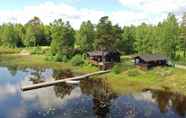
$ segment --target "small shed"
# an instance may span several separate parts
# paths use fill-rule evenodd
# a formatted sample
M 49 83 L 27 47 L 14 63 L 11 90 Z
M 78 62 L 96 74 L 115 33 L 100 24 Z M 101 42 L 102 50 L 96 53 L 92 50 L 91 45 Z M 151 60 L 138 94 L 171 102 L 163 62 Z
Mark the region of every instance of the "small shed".
M 105 69 L 108 69 L 112 67 L 114 63 L 120 62 L 120 53 L 116 51 L 92 51 L 94 52 L 89 52 L 87 53 L 87 57 L 88 57 L 91 63 Z
M 159 54 L 142 54 L 134 56 L 134 61 L 135 65 L 137 65 L 143 68 L 149 69 L 150 68 L 157 66 L 168 66 L 168 61 L 167 57 Z

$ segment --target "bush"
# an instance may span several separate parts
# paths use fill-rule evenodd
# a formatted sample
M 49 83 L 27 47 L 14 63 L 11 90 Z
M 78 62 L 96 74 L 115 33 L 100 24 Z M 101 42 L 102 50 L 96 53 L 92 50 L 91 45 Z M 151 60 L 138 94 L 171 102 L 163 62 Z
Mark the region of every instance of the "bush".
M 54 57 L 50 51 L 49 53 L 47 53 L 45 60 L 49 61 L 53 61 L 54 59 Z
M 63 54 L 61 62 L 62 61 L 63 62 L 67 62 L 69 60 L 68 56 L 64 55 Z
M 176 61 L 179 61 L 181 58 L 180 54 L 179 56 L 178 54 L 175 58 Z
M 123 70 L 122 66 L 123 68 L 122 64 L 118 64 L 116 65 L 112 68 L 112 72 L 115 74 L 120 74 L 122 71 Z
M 35 47 L 31 50 L 31 54 L 43 54 L 44 53 L 42 49 L 40 48 L 42 47 L 37 46 L 39 47 Z
M 78 55 L 74 56 L 71 60 L 71 64 L 74 66 L 79 66 L 83 64 L 84 64 L 84 60 L 81 55 Z
M 134 69 L 135 70 L 129 70 L 128 72 L 128 76 L 133 77 L 140 75 L 140 72 L 139 71 Z
M 66 62 L 70 59 L 64 54 L 60 53 L 55 54 L 55 55 L 50 52 L 48 52 L 45 59 L 48 61 L 62 62 Z
M 57 53 L 54 57 L 54 59 L 52 60 L 59 62 L 66 62 L 67 60 L 67 59 L 66 55 L 60 54 L 62 53 Z

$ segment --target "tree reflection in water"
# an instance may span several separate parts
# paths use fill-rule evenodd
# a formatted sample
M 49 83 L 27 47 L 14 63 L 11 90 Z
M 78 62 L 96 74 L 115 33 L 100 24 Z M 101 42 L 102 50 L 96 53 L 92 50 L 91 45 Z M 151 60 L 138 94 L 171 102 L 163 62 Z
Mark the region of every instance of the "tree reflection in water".
M 103 79 L 83 79 L 85 80 L 81 80 L 80 85 L 81 86 L 79 86 L 83 95 L 89 96 L 92 100 L 93 105 L 92 109 L 97 116 L 97 118 L 104 118 L 108 117 L 108 115 L 110 111 L 110 107 L 112 103 L 112 100 L 116 98 L 117 96 L 118 95 L 114 94 L 110 87 L 110 85 Z M 57 97 L 60 97 L 62 100 L 66 95 L 70 95 L 73 89 L 78 86 L 71 85 L 64 83 L 60 84 L 59 84 L 54 87 L 55 92 Z M 56 73 L 60 73 L 60 79 L 64 73 L 65 72 L 58 72 Z
M 101 79 L 94 79 L 82 80 L 80 84 L 81 89 L 82 93 L 93 97 L 93 110 L 97 116 L 97 118 L 103 118 L 108 117 L 108 115 L 110 111 L 110 107 L 112 103 L 112 100 L 116 98 L 117 96 L 118 95 L 114 94 L 110 87 L 110 86 L 103 78 Z
M 6 68 L 8 69 L 8 70 L 12 76 L 15 76 L 18 70 L 19 70 L 18 67 L 19 66 L 10 66 Z
M 56 84 L 58 85 L 54 86 L 54 90 L 56 94 L 56 96 L 61 98 L 62 100 L 66 95 L 70 95 L 72 90 L 75 88 L 73 85 L 71 85 L 64 83 L 59 83 L 61 84 Z M 71 70 L 69 69 L 65 69 L 67 70 L 54 70 L 53 72 L 53 76 L 55 80 L 58 80 L 67 78 L 72 77 L 74 76 Z
M 56 96 L 62 99 L 67 95 L 70 95 L 72 90 L 75 88 L 73 85 L 69 85 L 65 83 L 60 83 L 62 84 L 59 84 L 55 86 L 54 85 L 54 89 Z
M 171 108 L 173 108 L 177 114 L 178 114 L 183 117 L 185 116 L 186 110 L 186 96 L 181 95 L 177 93 L 173 93 L 169 91 L 152 90 L 151 90 L 152 96 L 155 99 L 159 106 L 160 111 L 164 113 L 170 109 Z
M 178 95 L 180 94 L 176 94 L 172 96 L 172 99 L 173 107 L 180 116 L 185 116 L 186 114 L 185 115 L 186 111 L 186 96 Z
M 33 71 L 29 74 L 31 74 L 30 78 L 30 82 L 31 80 L 33 84 L 42 83 L 40 82 L 45 82 L 43 75 L 43 73 L 47 70 L 45 69 L 39 68 L 41 69 L 37 69 L 31 70 Z M 65 79 L 66 78 L 73 77 L 73 74 L 71 70 L 67 69 L 65 70 L 53 70 L 53 78 L 56 80 Z
M 31 80 L 33 84 L 36 84 L 41 83 L 46 81 L 44 80 L 43 79 L 42 74 L 47 70 L 45 69 L 36 69 L 32 70 L 30 78 L 30 82 Z
M 156 101 L 158 105 L 161 112 L 163 112 L 163 113 L 168 111 L 170 107 L 170 98 L 172 94 L 173 93 L 162 91 L 151 91 L 152 93 L 152 99 L 153 97 Z
M 67 69 L 63 70 L 53 70 L 53 76 L 55 80 L 65 79 L 66 78 L 73 77 L 74 76 L 72 71 L 70 69 Z

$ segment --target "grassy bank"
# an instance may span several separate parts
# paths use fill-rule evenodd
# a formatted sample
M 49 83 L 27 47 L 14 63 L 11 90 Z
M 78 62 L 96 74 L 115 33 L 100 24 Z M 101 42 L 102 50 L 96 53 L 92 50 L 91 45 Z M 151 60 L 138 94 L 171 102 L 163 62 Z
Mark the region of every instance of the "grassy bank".
M 146 89 L 152 89 L 169 90 L 174 92 L 178 92 L 186 95 L 186 75 L 185 70 L 168 67 L 163 68 L 159 67 L 153 69 L 148 71 L 142 70 L 138 68 L 133 68 L 126 70 L 123 71 L 119 74 L 111 73 L 107 75 L 106 76 L 108 82 L 109 80 L 109 83 L 113 83 L 111 85 L 114 90 L 120 94 L 133 91 L 140 91 Z
M 173 92 L 177 92 L 186 95 L 186 70 L 172 67 L 157 67 L 153 69 L 149 70 L 143 70 L 135 66 L 134 65 L 130 58 L 126 57 L 122 57 L 122 64 L 117 65 L 113 68 L 111 74 L 110 72 L 109 74 L 102 76 L 107 79 L 107 81 L 112 84 L 110 84 L 115 92 L 119 94 L 124 94 L 132 92 L 137 92 L 141 91 L 145 89 L 151 89 L 168 90 Z
M 115 91 L 120 94 L 125 94 L 128 92 L 140 91 L 148 88 L 165 90 L 166 89 L 170 90 L 174 92 L 178 92 L 182 93 L 186 95 L 186 75 L 185 70 L 173 68 L 163 68 L 159 67 L 148 71 L 146 70 L 142 70 L 138 68 L 136 68 L 130 60 L 130 59 L 124 57 L 122 61 L 123 63 L 117 67 L 120 67 L 118 68 L 114 68 L 112 72 L 106 75 L 101 76 L 105 77 L 110 84 L 114 91 Z M 12 53 L 7 54 L 6 55 L 3 51 L 0 55 L 0 65 L 3 66 L 13 66 L 23 68 L 29 67 L 38 68 L 43 68 L 64 69 L 70 69 L 74 72 L 81 73 L 85 73 L 97 71 L 98 69 L 87 64 L 85 64 L 81 66 L 72 66 L 71 62 L 67 63 L 57 62 L 47 61 L 45 56 L 43 55 L 19 55 L 16 50 L 14 54 L 13 51 L 8 50 Z
M 0 66 L 12 66 L 22 68 L 51 68 L 59 70 L 62 69 L 69 69 L 73 71 L 73 72 L 82 73 L 92 72 L 97 71 L 97 68 L 90 66 L 85 65 L 79 66 L 72 66 L 72 64 L 70 63 L 55 62 L 51 61 L 47 61 L 45 56 L 43 55 L 26 55 L 10 54 L 1 54 L 0 57 Z
M 18 53 L 23 49 L 17 48 L 14 49 L 10 48 L 6 48 L 0 47 L 0 55 L 5 54 L 13 54 Z

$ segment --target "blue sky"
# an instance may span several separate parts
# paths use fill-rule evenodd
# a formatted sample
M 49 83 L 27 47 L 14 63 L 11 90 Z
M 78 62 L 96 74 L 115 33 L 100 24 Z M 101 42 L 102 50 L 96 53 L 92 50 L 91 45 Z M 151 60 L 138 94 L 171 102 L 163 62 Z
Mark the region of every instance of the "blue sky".
M 122 26 L 125 25 L 138 25 L 143 22 L 152 24 L 156 24 L 166 18 L 168 13 L 171 12 L 176 15 L 179 20 L 183 14 L 186 10 L 186 0 L 46 0 L 7 0 L 1 1 L 0 8 L 0 23 L 11 22 L 21 23 L 25 23 L 34 16 L 38 16 L 44 23 L 48 23 L 53 21 L 54 19 L 61 18 L 65 21 L 69 20 L 74 28 L 79 28 L 81 22 L 86 20 L 90 20 L 94 23 L 97 23 L 99 19 L 103 16 L 108 15 L 114 24 L 118 24 Z
M 91 9 L 104 10 L 109 12 L 110 11 L 124 9 L 124 7 L 116 0 L 52 0 L 50 1 L 56 4 L 64 3 L 75 6 L 80 9 L 81 8 L 87 8 Z M 47 1 L 45 0 L 6 0 L 2 2 L 4 3 L 2 4 L 0 4 L 0 8 L 1 10 L 5 10 L 14 9 L 12 10 L 18 9 L 22 9 L 26 6 L 36 5 L 41 4 Z

